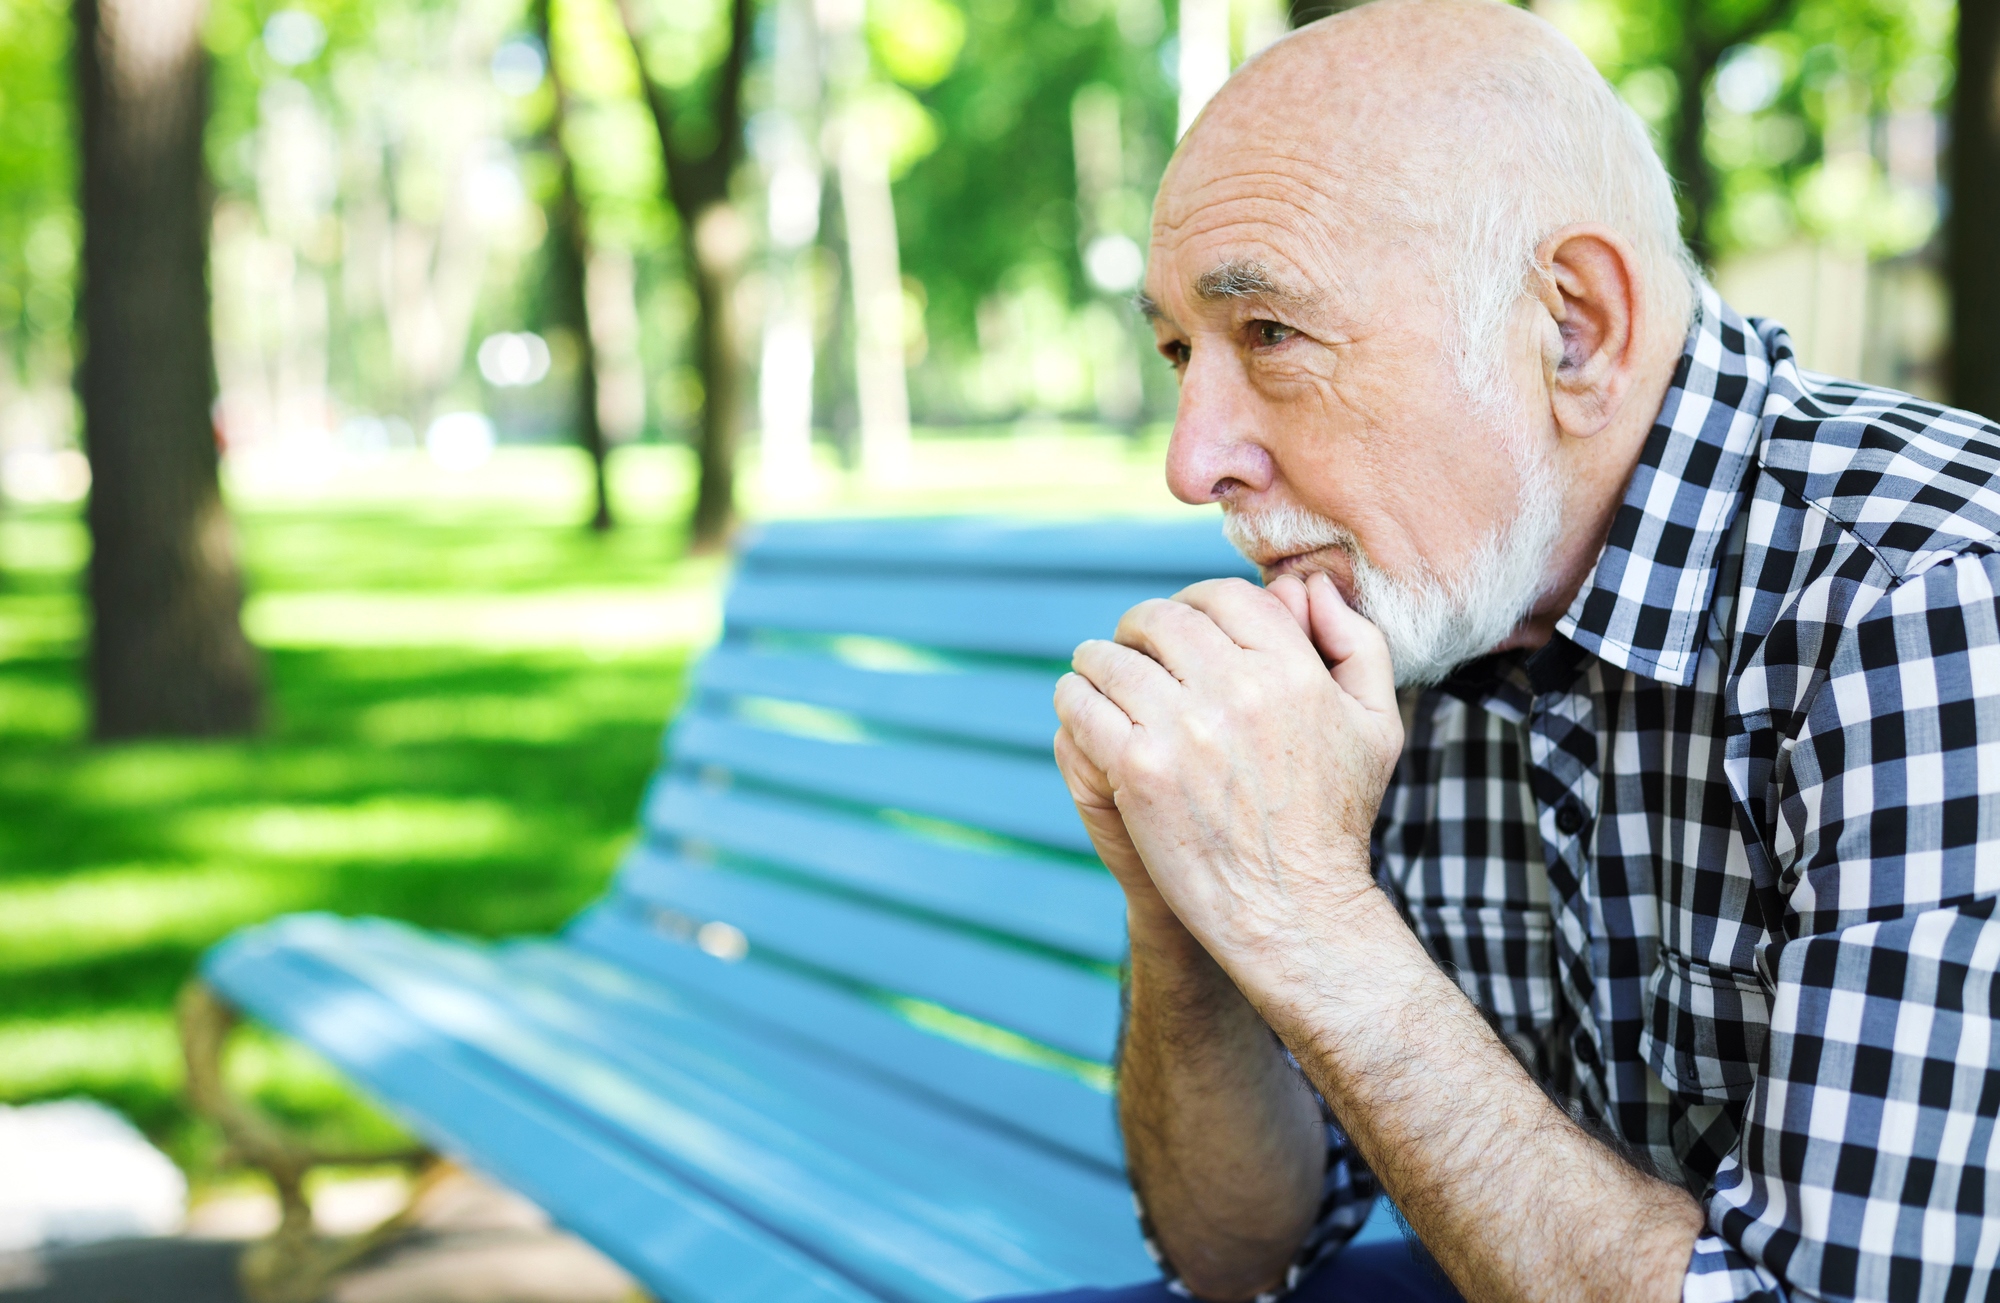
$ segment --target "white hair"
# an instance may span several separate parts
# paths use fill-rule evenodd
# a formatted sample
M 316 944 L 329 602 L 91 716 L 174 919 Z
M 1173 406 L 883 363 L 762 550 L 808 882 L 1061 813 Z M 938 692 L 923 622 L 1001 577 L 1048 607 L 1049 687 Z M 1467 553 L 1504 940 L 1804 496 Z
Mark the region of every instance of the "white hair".
M 1506 334 L 1510 319 L 1536 273 L 1536 250 L 1547 236 L 1569 223 L 1599 222 L 1632 241 L 1642 284 L 1655 304 L 1689 324 L 1699 301 L 1700 270 L 1681 237 L 1673 185 L 1641 120 L 1576 48 L 1550 29 L 1551 39 L 1506 59 L 1491 61 L 1447 92 L 1463 109 L 1462 121 L 1480 123 L 1479 148 L 1467 150 L 1461 138 L 1409 161 L 1381 192 L 1397 217 L 1427 234 L 1436 254 L 1435 270 L 1458 331 L 1452 349 L 1457 381 L 1467 400 L 1488 411 L 1507 401 Z

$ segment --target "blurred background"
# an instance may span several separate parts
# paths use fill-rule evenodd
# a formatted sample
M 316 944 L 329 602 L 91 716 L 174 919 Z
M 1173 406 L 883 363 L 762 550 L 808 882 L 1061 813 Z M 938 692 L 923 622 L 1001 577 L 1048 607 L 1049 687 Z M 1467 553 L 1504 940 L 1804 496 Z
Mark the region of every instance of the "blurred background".
M 727 539 L 741 521 L 782 514 L 989 511 L 1063 515 L 1174 510 L 1158 472 L 1175 389 L 1133 312 L 1152 192 L 1180 131 L 1241 59 L 1326 8 L 1231 0 L 0 0 L 0 1103 L 92 1096 L 130 1117 L 206 1197 L 245 1182 L 181 1101 L 171 1002 L 203 947 L 246 921 L 303 907 L 381 913 L 477 934 L 550 929 L 599 891 L 617 858 L 690 655 L 714 634 Z M 1785 320 L 1810 366 L 2000 411 L 2000 161 L 1991 0 L 1923 0 L 1538 0 L 1647 122 L 1682 191 L 1688 237 L 1736 307 Z M 395 1130 L 304 1052 L 251 1031 L 232 1052 L 235 1084 L 321 1140 L 348 1147 L 391 1142 Z

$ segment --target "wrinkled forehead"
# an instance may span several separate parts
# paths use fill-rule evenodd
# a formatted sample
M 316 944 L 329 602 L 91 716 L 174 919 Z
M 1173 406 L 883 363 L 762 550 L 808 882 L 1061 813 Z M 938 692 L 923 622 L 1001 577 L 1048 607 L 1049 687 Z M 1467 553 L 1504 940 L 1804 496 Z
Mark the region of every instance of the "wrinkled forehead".
M 1391 237 L 1376 196 L 1350 178 L 1338 161 L 1248 142 L 1233 153 L 1208 148 L 1176 156 L 1156 201 L 1147 282 L 1148 301 L 1164 306 L 1254 297 L 1309 306 L 1355 280 L 1377 246 Z

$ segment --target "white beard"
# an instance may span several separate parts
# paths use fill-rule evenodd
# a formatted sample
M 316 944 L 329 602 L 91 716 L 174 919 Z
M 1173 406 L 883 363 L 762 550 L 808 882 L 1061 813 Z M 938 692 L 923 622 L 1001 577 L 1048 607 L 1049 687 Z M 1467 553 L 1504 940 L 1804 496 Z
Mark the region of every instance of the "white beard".
M 1260 563 L 1338 546 L 1349 557 L 1359 611 L 1384 634 L 1399 688 L 1437 684 L 1459 666 L 1491 651 L 1519 625 L 1546 591 L 1549 565 L 1561 532 L 1562 482 L 1550 455 L 1537 448 L 1517 457 L 1520 487 L 1516 513 L 1483 538 L 1459 573 L 1445 578 L 1424 564 L 1416 575 L 1395 575 L 1372 564 L 1351 532 L 1323 516 L 1289 504 L 1248 513 L 1224 503 L 1226 536 L 1247 559 Z

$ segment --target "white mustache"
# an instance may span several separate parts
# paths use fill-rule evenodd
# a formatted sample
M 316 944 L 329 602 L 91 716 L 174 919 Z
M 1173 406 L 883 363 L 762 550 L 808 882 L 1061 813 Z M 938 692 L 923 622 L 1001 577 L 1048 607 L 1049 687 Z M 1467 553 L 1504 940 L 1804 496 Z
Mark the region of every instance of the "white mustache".
M 1358 543 L 1352 532 L 1321 515 L 1290 504 L 1281 505 L 1252 512 L 1224 507 L 1224 534 L 1238 551 L 1255 564 L 1265 567 L 1281 559 L 1336 546 L 1352 554 L 1359 553 Z

